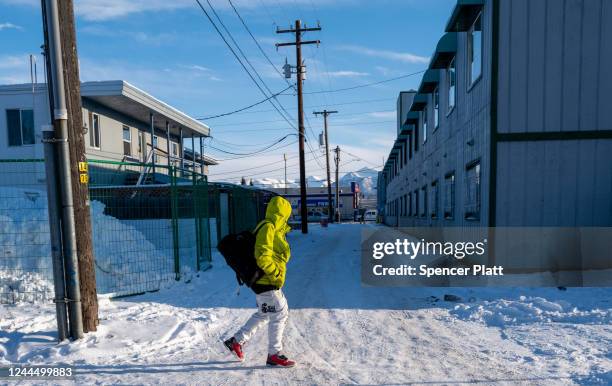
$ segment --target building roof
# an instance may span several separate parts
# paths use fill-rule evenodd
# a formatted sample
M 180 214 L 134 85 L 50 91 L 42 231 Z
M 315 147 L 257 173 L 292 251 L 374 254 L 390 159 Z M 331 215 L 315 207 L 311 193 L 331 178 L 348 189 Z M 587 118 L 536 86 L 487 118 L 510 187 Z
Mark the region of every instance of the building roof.
M 418 93 L 421 94 L 432 93 L 438 85 L 440 76 L 440 70 L 436 69 L 428 69 L 423 75 L 420 85 L 418 89 Z
M 143 122 L 148 122 L 150 112 L 155 115 L 155 125 L 165 131 L 165 121 L 169 122 L 172 128 L 176 128 L 181 127 L 201 136 L 210 136 L 210 128 L 204 124 L 164 102 L 163 102 L 125 81 L 121 80 L 114 80 L 112 81 L 105 81 L 85 82 L 81 84 L 81 96 L 85 97 L 126 115 Z
M 479 12 L 481 11 L 484 4 L 484 0 L 458 0 L 446 25 L 445 31 L 448 32 L 454 31 L 456 32 L 468 30 L 475 20 Z
M 447 32 L 439 40 L 429 66 L 430 69 L 436 69 L 445 68 L 455 56 L 457 51 L 457 32 Z
M 122 80 L 83 82 L 81 86 L 81 96 L 142 122 L 149 122 L 149 114 L 153 113 L 155 117 L 155 127 L 161 130 L 165 130 L 165 121 L 169 122 L 171 126 L 171 131 L 176 132 L 179 126 L 196 136 L 210 136 L 210 128 L 205 124 L 191 117 L 166 103 L 159 100 L 127 82 Z M 31 93 L 33 89 L 31 82 L 26 84 L 0 85 L 0 94 L 10 95 L 14 94 Z M 35 92 L 46 92 L 46 84 L 40 83 L 34 85 Z

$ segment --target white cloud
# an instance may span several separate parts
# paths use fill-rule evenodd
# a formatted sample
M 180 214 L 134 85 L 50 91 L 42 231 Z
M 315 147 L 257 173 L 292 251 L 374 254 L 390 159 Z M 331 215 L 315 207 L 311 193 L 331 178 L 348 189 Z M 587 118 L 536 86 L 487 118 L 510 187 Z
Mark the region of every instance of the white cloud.
M 125 39 L 128 38 L 143 43 L 156 46 L 173 43 L 177 40 L 177 35 L 173 32 L 149 33 L 141 31 L 132 31 L 112 29 L 98 24 L 96 25 L 87 25 L 79 29 L 78 32 L 96 36 Z
M 340 71 L 335 71 L 323 72 L 323 76 L 324 75 L 332 77 L 360 77 L 367 76 L 370 74 L 366 72 L 361 72 L 345 70 L 338 70 Z
M 376 118 L 385 118 L 383 119 L 391 118 L 395 118 L 398 116 L 397 115 L 396 111 L 381 111 L 377 112 L 371 112 L 367 114 L 369 117 Z
M 75 13 L 84 19 L 92 21 L 102 21 L 121 18 L 133 14 L 147 12 L 164 12 L 182 9 L 191 9 L 198 12 L 198 4 L 193 0 L 81 0 L 75 0 Z M 280 4 L 286 4 L 290 5 L 301 4 L 307 5 L 316 4 L 320 5 L 335 4 L 339 1 L 351 1 L 348 0 L 262 0 L 268 7 L 276 7 Z M 0 0 L 0 4 L 15 5 L 21 5 L 39 7 L 41 2 L 37 0 Z M 235 1 L 235 5 L 240 9 L 257 9 L 262 3 L 251 0 L 245 0 L 243 1 Z M 226 0 L 211 0 L 211 2 L 216 9 L 224 10 L 230 7 Z M 203 5 L 207 8 L 206 0 L 202 0 Z
M 0 23 L 0 31 L 7 29 L 10 29 L 23 30 L 23 27 L 19 26 L 9 22 L 4 22 L 6 23 Z
M 220 79 L 212 74 L 206 74 L 200 71 L 186 68 L 180 65 L 157 68 L 153 68 L 143 64 L 135 64 L 127 61 L 113 60 L 93 60 L 89 58 L 82 58 L 80 62 L 81 81 L 124 80 L 168 103 L 184 111 L 189 112 L 189 108 L 193 108 L 193 100 L 210 98 L 214 93 Z
M 425 64 L 429 63 L 429 57 L 420 56 L 412 53 L 400 52 L 385 50 L 372 49 L 367 47 L 352 45 L 344 45 L 342 46 L 336 47 L 336 49 L 355 53 L 364 55 L 397 61 L 414 64 Z

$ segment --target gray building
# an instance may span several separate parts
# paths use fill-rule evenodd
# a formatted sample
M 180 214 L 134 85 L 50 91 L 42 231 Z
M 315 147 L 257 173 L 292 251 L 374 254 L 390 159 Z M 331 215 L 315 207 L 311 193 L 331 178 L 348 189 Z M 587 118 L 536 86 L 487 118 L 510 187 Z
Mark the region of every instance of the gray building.
M 218 163 L 213 159 L 203 155 L 200 145 L 202 139 L 211 135 L 208 126 L 126 82 L 116 81 L 84 82 L 81 87 L 83 123 L 85 132 L 85 148 L 87 158 L 104 161 L 145 163 L 151 166 L 139 169 L 141 173 L 147 173 L 149 182 L 163 182 L 167 180 L 168 169 L 163 166 L 180 166 L 207 175 L 208 166 Z M 43 159 L 42 130 L 51 124 L 46 84 L 0 85 L 0 159 Z M 124 172 L 125 167 L 108 164 L 90 164 L 90 169 L 98 167 L 115 168 Z M 146 181 L 142 177 L 131 182 Z M 44 172 L 39 179 L 44 181 Z M 156 168 L 151 165 L 162 166 Z
M 458 0 L 408 110 L 397 109 L 402 125 L 381 175 L 380 199 L 384 200 L 384 222 L 391 226 L 420 227 L 461 227 L 482 233 L 488 227 L 612 227 L 612 101 L 612 2 L 605 0 L 528 1 L 524 0 Z M 515 267 L 524 267 L 529 259 L 532 271 L 581 268 L 573 261 L 555 261 L 555 246 L 546 245 L 533 249 L 545 252 L 517 259 Z M 589 262 L 582 261 L 582 268 L 611 268 L 610 259 L 605 251 L 590 254 Z

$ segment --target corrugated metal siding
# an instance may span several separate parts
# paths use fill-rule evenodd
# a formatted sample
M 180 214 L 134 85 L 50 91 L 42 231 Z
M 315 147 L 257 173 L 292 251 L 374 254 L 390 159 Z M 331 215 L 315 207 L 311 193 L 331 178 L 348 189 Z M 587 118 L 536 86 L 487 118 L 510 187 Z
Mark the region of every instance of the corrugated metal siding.
M 608 112 L 612 105 L 609 93 L 612 88 L 612 2 L 605 0 L 500 0 L 500 51 L 498 132 L 503 133 L 597 130 L 612 128 L 612 115 Z
M 497 217 L 499 226 L 612 226 L 612 157 L 612 140 L 573 140 L 565 141 L 512 142 L 499 144 L 499 159 Z
M 433 132 L 433 119 L 431 119 L 427 142 L 422 144 L 423 128 L 419 122 L 419 147 L 397 177 L 387 186 L 387 199 L 393 200 L 426 185 L 429 193 L 433 181 L 438 180 L 440 192 L 438 212 L 438 219 L 415 217 L 400 217 L 400 226 L 486 226 L 488 222 L 488 197 L 490 129 L 490 86 L 491 64 L 491 2 L 487 2 L 483 10 L 483 65 L 481 78 L 469 89 L 467 82 L 467 33 L 458 33 L 458 50 L 456 58 L 457 90 L 456 107 L 447 117 L 448 98 L 446 94 L 445 85 L 447 81 L 445 70 L 440 71 L 440 121 L 439 128 Z M 480 221 L 464 220 L 466 165 L 475 160 L 481 160 L 481 194 Z M 453 220 L 444 220 L 442 214 L 444 203 L 444 178 L 447 172 L 455 171 L 456 180 L 455 187 L 455 215 Z M 430 93 L 428 105 L 428 117 L 433 118 L 432 97 Z M 432 203 L 431 197 L 428 201 L 428 211 L 430 211 Z
M 612 100 L 609 95 L 612 88 L 612 2 L 605 0 L 500 0 L 500 34 L 499 99 L 498 132 L 505 133 L 595 131 L 612 129 Z M 499 143 L 498 149 L 496 226 L 612 226 L 612 139 L 566 140 Z

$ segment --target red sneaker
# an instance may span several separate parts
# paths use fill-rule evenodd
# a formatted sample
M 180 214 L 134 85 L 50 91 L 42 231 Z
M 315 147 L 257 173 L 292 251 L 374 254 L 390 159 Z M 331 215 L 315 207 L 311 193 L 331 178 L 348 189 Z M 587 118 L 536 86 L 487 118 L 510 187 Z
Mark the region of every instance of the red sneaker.
M 268 355 L 266 364 L 269 366 L 277 366 L 290 368 L 295 366 L 296 362 L 288 359 L 287 357 L 279 353 L 272 355 Z
M 240 361 L 244 360 L 244 355 L 242 351 L 242 347 L 240 343 L 233 337 L 223 342 L 225 343 L 223 344 L 232 352 L 237 356 Z

